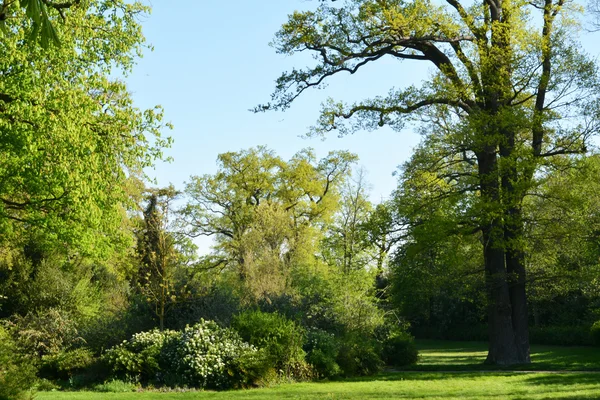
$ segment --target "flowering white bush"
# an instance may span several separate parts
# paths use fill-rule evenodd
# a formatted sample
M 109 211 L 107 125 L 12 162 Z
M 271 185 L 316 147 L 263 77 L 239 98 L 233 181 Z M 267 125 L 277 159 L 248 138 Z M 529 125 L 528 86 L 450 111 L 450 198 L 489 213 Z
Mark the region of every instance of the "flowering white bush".
M 123 378 L 127 380 L 136 382 L 159 381 L 161 368 L 160 357 L 164 344 L 169 340 L 176 340 L 182 333 L 170 330 L 162 331 L 155 329 L 151 331 L 134 334 L 132 338 L 110 349 L 104 354 L 103 358 L 110 366 L 115 377 Z
M 193 326 L 188 326 L 182 331 L 161 331 L 155 330 L 136 334 L 129 340 L 107 351 L 104 357 L 117 377 L 140 382 L 149 382 L 174 386 L 206 387 L 220 389 L 243 386 L 254 383 L 268 367 L 264 365 L 266 358 L 254 347 L 243 341 L 235 331 L 219 327 L 215 322 L 202 320 Z
M 236 384 L 231 381 L 234 376 L 239 375 L 239 371 L 235 371 L 235 366 L 240 359 L 248 360 L 257 354 L 257 349 L 243 341 L 235 331 L 221 328 L 214 322 L 201 320 L 199 323 L 185 328 L 175 346 L 169 346 L 165 357 L 175 361 L 174 366 L 177 373 L 183 380 L 185 384 L 196 387 L 225 388 Z

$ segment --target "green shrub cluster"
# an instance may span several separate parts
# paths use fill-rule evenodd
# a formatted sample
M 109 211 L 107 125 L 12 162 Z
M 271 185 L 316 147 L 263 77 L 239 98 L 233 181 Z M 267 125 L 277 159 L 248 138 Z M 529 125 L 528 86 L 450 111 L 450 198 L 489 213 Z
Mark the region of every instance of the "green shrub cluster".
M 114 377 L 124 379 L 128 381 L 173 386 L 185 386 L 201 388 L 225 389 L 250 385 L 262 378 L 268 368 L 264 355 L 253 346 L 243 341 L 235 331 L 219 327 L 214 321 L 202 321 L 181 331 L 153 331 L 136 334 L 129 340 L 107 351 L 103 358 L 110 368 Z
M 303 346 L 305 339 L 305 332 L 303 328 L 294 322 L 277 313 L 270 313 L 259 311 L 246 311 L 235 316 L 232 323 L 232 328 L 236 330 L 243 339 L 256 347 L 264 350 L 270 362 L 280 374 L 290 378 L 302 379 L 307 378 L 310 373 L 307 368 Z
M 35 368 L 28 358 L 22 356 L 19 352 L 16 344 L 6 330 L 0 325 L 0 400 L 17 400 L 29 398 L 28 393 L 35 380 Z
M 310 329 L 308 333 L 305 349 L 307 353 L 307 360 L 313 367 L 318 378 L 332 378 L 341 375 L 343 372 L 337 361 L 341 344 L 334 334 L 328 332 L 320 329 Z
M 382 355 L 384 361 L 387 365 L 396 367 L 414 364 L 418 361 L 418 351 L 415 345 L 413 336 L 405 332 L 399 331 L 391 334 L 384 343 Z
M 59 380 L 68 380 L 77 374 L 80 374 L 91 368 L 95 361 L 94 355 L 89 349 L 83 348 L 62 351 L 55 354 L 43 356 L 40 371 L 41 376 L 48 379 Z
M 535 344 L 566 346 L 588 346 L 593 344 L 593 343 L 589 328 L 585 326 L 533 326 L 529 328 L 530 339 L 530 343 Z

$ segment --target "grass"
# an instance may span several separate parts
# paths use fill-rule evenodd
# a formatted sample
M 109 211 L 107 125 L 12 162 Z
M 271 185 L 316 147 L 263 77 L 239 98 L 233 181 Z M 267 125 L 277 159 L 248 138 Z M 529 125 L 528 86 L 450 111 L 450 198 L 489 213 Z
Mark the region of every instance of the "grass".
M 487 354 L 487 344 L 482 342 L 419 341 L 416 345 L 419 349 L 420 359 L 418 364 L 405 369 L 411 370 L 430 371 L 474 371 L 503 369 L 496 366 L 487 366 L 483 364 Z M 594 347 L 567 347 L 536 345 L 531 345 L 531 364 L 511 367 L 503 370 L 532 371 L 600 371 L 600 348 Z
M 487 399 L 600 399 L 600 373 L 591 370 L 600 370 L 600 348 L 571 348 L 548 346 L 532 346 L 532 364 L 509 371 L 492 371 L 482 364 L 486 354 L 486 344 L 475 342 L 455 342 L 423 341 L 418 343 L 421 355 L 419 363 L 406 371 L 384 373 L 374 377 L 354 379 L 334 382 L 322 382 L 279 385 L 273 388 L 226 392 L 158 393 L 154 392 L 132 393 L 52 392 L 38 393 L 37 400 L 98 400 L 102 399 L 145 400 L 192 399 L 267 399 L 413 399 L 417 398 L 438 399 Z M 548 372 L 528 372 L 528 370 L 542 370 Z M 547 371 L 572 371 L 568 372 L 551 372 Z

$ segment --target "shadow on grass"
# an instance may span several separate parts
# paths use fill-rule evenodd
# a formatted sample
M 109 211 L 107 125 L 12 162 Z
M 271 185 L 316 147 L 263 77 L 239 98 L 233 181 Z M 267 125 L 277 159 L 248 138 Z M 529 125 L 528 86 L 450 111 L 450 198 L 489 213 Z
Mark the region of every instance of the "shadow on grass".
M 487 344 L 483 342 L 460 342 L 428 341 L 417 341 L 417 346 L 420 352 L 419 362 L 415 365 L 399 368 L 399 370 L 412 371 L 534 371 L 600 371 L 600 348 L 588 347 L 565 347 L 532 345 L 531 350 L 532 364 L 503 367 L 483 364 L 487 351 Z
M 596 373 L 572 373 L 568 374 L 532 374 L 526 378 L 525 383 L 533 385 L 551 385 L 556 386 L 591 385 L 596 386 L 600 385 L 600 374 Z
M 432 372 L 410 371 L 404 371 L 400 372 L 386 372 L 371 376 L 344 378 L 335 381 L 338 382 L 365 382 L 388 381 L 419 381 L 442 380 L 450 380 L 458 378 L 472 379 L 490 375 L 490 373 L 484 372 L 473 372 L 471 371 L 447 373 L 443 372 Z M 516 373 L 506 372 L 500 372 L 492 374 L 495 376 L 512 376 Z M 320 381 L 320 383 L 328 383 L 332 381 Z

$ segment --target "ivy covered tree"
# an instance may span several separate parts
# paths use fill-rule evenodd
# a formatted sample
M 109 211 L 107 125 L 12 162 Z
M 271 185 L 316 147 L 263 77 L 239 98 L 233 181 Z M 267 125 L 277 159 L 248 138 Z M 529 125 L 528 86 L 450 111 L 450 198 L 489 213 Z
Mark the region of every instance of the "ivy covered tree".
M 502 365 L 530 362 L 526 284 L 526 250 L 524 234 L 523 201 L 537 185 L 539 173 L 557 166 L 568 168 L 573 158 L 562 156 L 586 153 L 590 138 L 598 129 L 598 80 L 595 63 L 586 56 L 577 42 L 577 12 L 562 0 L 527 1 L 489 0 L 474 3 L 449 0 L 441 4 L 423 0 L 349 0 L 334 5 L 324 2 L 316 11 L 294 12 L 277 34 L 273 44 L 281 54 L 308 52 L 315 54 L 316 65 L 286 72 L 278 79 L 272 102 L 257 107 L 257 111 L 286 109 L 306 90 L 321 86 L 332 76 L 344 73 L 354 74 L 366 65 L 386 57 L 421 62 L 432 67 L 433 75 L 419 86 L 391 88 L 388 94 L 352 104 L 328 100 L 311 132 L 317 136 L 336 130 L 342 135 L 386 125 L 401 130 L 408 121 L 425 121 L 426 133 L 435 146 L 430 158 L 421 163 L 443 182 L 430 197 L 443 197 L 458 190 L 478 193 L 464 206 L 471 210 L 481 236 L 488 304 L 489 346 L 487 362 Z M 452 174 L 445 170 L 437 176 L 440 164 L 453 166 Z

